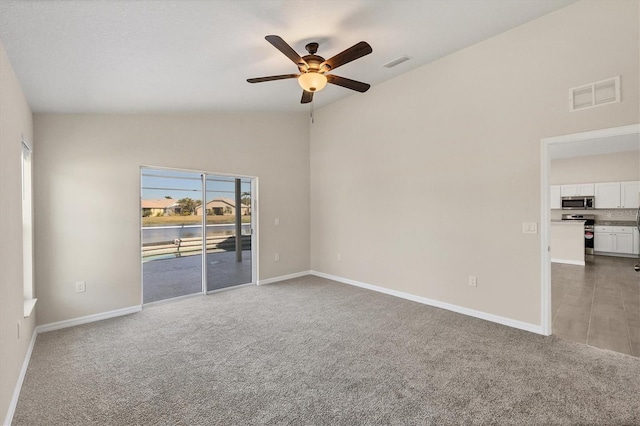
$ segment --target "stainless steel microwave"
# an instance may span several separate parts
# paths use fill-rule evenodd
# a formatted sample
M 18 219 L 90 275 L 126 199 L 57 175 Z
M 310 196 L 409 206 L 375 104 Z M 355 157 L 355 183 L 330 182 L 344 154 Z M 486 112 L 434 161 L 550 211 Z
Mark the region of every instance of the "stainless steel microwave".
M 589 210 L 595 208 L 595 198 L 592 196 L 572 196 L 568 197 L 561 197 L 561 208 L 565 210 Z

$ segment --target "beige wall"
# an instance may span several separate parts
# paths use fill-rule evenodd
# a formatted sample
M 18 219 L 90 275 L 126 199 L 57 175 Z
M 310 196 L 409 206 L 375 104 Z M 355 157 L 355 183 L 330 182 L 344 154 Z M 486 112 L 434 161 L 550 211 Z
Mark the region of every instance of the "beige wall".
M 634 151 L 632 152 L 624 152 L 559 159 L 551 161 L 549 177 L 549 181 L 551 185 L 579 183 L 613 182 L 622 181 L 635 181 L 640 180 L 640 152 Z
M 4 47 L 0 43 L 0 201 L 0 253 L 0 421 L 4 421 L 35 326 L 35 311 L 29 318 L 23 318 L 23 302 L 24 298 L 22 256 L 21 175 L 21 142 L 22 136 L 33 146 L 33 128 L 31 111 L 5 52 Z M 22 329 L 18 340 L 17 329 L 18 322 Z
M 307 114 L 260 114 L 158 115 L 35 115 L 34 128 L 39 150 L 35 159 L 36 213 L 36 278 L 39 301 L 38 324 L 44 324 L 139 305 L 141 301 L 141 276 L 139 230 L 140 212 L 139 169 L 141 165 L 170 167 L 259 177 L 259 278 L 263 279 L 309 270 L 309 127 Z M 74 281 L 86 281 L 86 293 L 75 293 Z M 280 262 L 273 262 L 275 252 L 280 253 Z M 274 226 L 274 217 L 280 218 L 280 226 Z
M 315 124 L 311 126 L 311 257 L 314 270 L 417 295 L 537 325 L 541 324 L 540 235 L 522 234 L 522 222 L 540 222 L 540 138 L 637 123 L 639 118 L 638 91 L 639 15 L 638 2 L 580 2 L 376 86 L 364 95 L 357 94 L 316 112 Z M 621 74 L 623 99 L 621 103 L 569 113 L 568 88 Z M 391 212 L 380 206 L 380 198 L 388 205 L 407 207 Z M 478 276 L 477 289 L 467 284 L 469 274 Z

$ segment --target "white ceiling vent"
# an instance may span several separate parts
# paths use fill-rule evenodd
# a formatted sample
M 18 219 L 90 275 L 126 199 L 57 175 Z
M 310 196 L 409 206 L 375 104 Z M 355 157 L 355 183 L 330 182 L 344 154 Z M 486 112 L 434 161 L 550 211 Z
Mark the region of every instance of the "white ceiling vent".
M 612 78 L 607 79 L 570 89 L 570 111 L 580 110 L 613 103 L 620 102 L 620 75 Z
M 384 64 L 383 67 L 390 68 L 394 67 L 402 63 L 411 59 L 411 57 L 405 55 Z

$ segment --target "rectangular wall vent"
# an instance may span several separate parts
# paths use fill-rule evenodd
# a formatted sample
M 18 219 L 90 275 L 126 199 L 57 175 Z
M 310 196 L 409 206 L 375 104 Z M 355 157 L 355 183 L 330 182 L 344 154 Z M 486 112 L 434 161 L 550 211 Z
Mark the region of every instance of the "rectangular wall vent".
M 570 89 L 570 111 L 575 111 L 613 103 L 620 102 L 620 75 L 612 78 L 607 79 Z

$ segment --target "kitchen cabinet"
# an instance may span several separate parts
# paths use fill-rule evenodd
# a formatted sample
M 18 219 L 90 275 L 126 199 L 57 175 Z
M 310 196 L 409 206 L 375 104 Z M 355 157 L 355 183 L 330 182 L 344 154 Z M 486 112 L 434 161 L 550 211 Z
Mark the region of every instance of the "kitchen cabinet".
M 597 209 L 616 208 L 621 208 L 634 209 L 640 206 L 640 181 L 631 181 L 627 182 L 595 183 L 595 204 Z
M 595 208 L 599 209 L 614 208 L 620 208 L 620 182 L 612 182 L 608 183 L 595 183 Z
M 594 234 L 594 252 L 605 252 L 610 253 L 614 252 L 614 239 L 613 234 L 610 227 L 596 227 Z M 602 228 L 608 228 L 607 230 L 603 230 Z
M 550 209 L 561 209 L 561 197 L 580 196 L 595 196 L 595 209 L 615 209 L 619 208 L 632 209 L 636 209 L 640 207 L 640 181 L 629 181 L 625 182 L 612 182 L 589 184 L 550 185 Z
M 628 208 L 637 209 L 640 205 L 640 181 L 632 181 L 628 182 L 620 182 L 621 204 L 621 208 Z
M 561 185 L 561 196 L 565 197 L 568 196 L 593 196 L 595 193 L 595 184 L 572 184 L 570 185 Z
M 634 229 L 633 236 L 634 245 L 633 248 L 633 254 L 640 255 L 640 233 L 638 229 Z
M 637 254 L 638 248 L 636 241 L 636 237 L 634 234 L 634 229 L 631 227 L 605 226 L 595 226 L 594 233 L 594 251 L 599 252 L 629 254 Z
M 561 185 L 551 185 L 550 188 L 550 208 L 553 209 L 561 209 Z
M 633 254 L 633 233 L 616 233 L 612 235 L 615 237 L 614 246 L 614 252 L 619 253 Z

